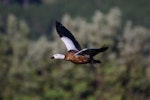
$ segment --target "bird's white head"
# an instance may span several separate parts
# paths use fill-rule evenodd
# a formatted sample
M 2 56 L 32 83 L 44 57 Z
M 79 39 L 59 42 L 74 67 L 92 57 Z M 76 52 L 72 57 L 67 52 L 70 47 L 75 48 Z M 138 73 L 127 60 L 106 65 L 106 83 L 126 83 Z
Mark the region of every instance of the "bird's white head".
M 65 57 L 65 55 L 61 54 L 55 54 L 50 58 L 53 59 L 64 59 Z

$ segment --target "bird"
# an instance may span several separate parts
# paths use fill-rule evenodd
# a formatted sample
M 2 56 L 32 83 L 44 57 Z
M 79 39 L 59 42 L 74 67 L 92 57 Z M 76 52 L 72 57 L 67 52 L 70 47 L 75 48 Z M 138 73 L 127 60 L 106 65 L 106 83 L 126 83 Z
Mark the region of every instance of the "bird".
M 56 30 L 60 38 L 65 45 L 67 49 L 67 53 L 65 55 L 63 54 L 55 54 L 50 58 L 53 59 L 62 59 L 68 61 L 69 61 L 75 64 L 85 64 L 89 63 L 93 64 L 100 63 L 102 62 L 100 60 L 96 60 L 95 61 L 94 56 L 101 52 L 103 52 L 107 50 L 108 48 L 109 47 L 104 45 L 100 48 L 87 48 L 81 49 L 81 47 L 77 40 L 75 38 L 69 30 L 58 21 L 56 21 L 55 24 Z

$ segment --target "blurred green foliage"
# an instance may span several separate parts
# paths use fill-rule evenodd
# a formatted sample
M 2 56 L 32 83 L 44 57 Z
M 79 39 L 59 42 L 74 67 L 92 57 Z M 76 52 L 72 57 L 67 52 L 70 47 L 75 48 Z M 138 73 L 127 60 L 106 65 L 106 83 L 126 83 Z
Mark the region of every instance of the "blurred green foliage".
M 148 17 L 143 15 L 140 15 L 141 11 L 137 14 L 144 20 L 140 21 L 131 20 L 133 21 L 125 20 L 123 16 L 125 13 L 123 9 L 124 5 L 122 1 L 115 2 L 106 0 L 99 0 L 89 1 L 83 0 L 83 2 L 76 0 L 71 1 L 67 0 L 56 1 L 54 0 L 43 0 L 42 4 L 31 4 L 27 9 L 17 4 L 8 6 L 0 4 L 0 99 L 3 100 L 111 100 L 150 100 L 150 29 L 143 26 L 133 24 L 136 23 L 143 23 L 147 27 L 148 20 L 145 24 L 144 19 Z M 58 60 L 49 60 L 50 56 L 54 53 L 65 53 L 66 51 L 65 45 L 60 40 L 54 28 L 54 24 L 52 22 L 58 18 L 75 36 L 83 48 L 84 47 L 98 47 L 104 44 L 109 45 L 109 50 L 102 54 L 97 55 L 96 58 L 102 60 L 101 65 L 75 65 L 69 62 Z M 138 8 L 146 2 L 142 1 L 130 2 L 125 2 L 131 4 L 125 8 L 130 8 L 134 2 Z M 135 19 L 138 19 L 136 15 L 136 10 L 128 9 L 131 11 L 129 15 L 134 15 Z M 101 5 L 105 13 L 98 10 L 96 10 L 95 1 L 97 6 Z M 109 9 L 109 7 L 116 6 L 116 2 L 121 5 L 121 10 L 117 7 Z M 45 33 L 49 33 L 50 41 L 45 34 Z M 105 9 L 104 4 L 108 4 Z M 84 2 L 85 6 L 82 6 Z M 144 7 L 146 8 L 148 3 Z M 133 19 L 129 17 L 128 19 Z
M 106 13 L 110 9 L 113 7 L 118 7 L 121 9 L 122 13 L 122 21 L 124 25 L 127 19 L 128 20 L 132 20 L 134 25 L 142 25 L 146 27 L 150 27 L 149 16 L 150 9 L 149 8 L 150 2 L 149 2 L 145 0 L 136 0 L 128 1 L 116 0 L 118 1 L 110 0 L 82 0 L 82 2 L 79 0 L 4 0 L 0 1 L 0 8 L 1 16 L 4 20 L 10 13 L 16 14 L 15 15 L 23 20 L 24 18 L 31 28 L 31 31 L 32 33 L 30 37 L 34 38 L 32 39 L 37 39 L 40 35 L 45 34 L 51 39 L 50 34 L 49 34 L 52 30 L 53 24 L 55 20 L 60 20 L 64 13 L 68 13 L 72 16 L 74 17 L 81 16 L 85 18 L 89 21 L 90 21 L 90 19 L 94 13 L 95 10 L 100 9 L 104 12 Z

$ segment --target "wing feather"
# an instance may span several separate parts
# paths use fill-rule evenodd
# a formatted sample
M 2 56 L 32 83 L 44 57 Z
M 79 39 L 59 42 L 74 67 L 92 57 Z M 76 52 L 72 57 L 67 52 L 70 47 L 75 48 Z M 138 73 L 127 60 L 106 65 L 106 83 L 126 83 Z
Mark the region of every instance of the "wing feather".
M 79 44 L 70 31 L 63 26 L 60 22 L 56 21 L 56 30 L 58 33 L 61 39 L 64 43 L 65 44 L 68 51 L 73 50 L 77 50 L 77 51 L 81 50 L 81 48 Z
M 88 56 L 93 57 L 97 54 L 101 52 L 103 52 L 107 50 L 109 48 L 106 46 L 104 46 L 100 48 L 95 48 L 97 49 L 93 48 L 89 48 L 91 49 L 87 48 L 83 49 L 76 53 L 75 55 L 90 55 Z

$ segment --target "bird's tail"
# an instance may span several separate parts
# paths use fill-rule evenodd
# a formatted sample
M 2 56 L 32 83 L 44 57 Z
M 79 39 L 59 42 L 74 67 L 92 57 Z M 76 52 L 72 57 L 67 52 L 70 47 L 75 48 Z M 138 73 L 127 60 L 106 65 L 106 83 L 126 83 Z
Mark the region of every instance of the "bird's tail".
M 101 61 L 99 60 L 94 60 L 94 63 L 101 63 Z
M 101 63 L 101 61 L 99 60 L 94 60 L 94 58 L 91 62 L 92 64 Z

